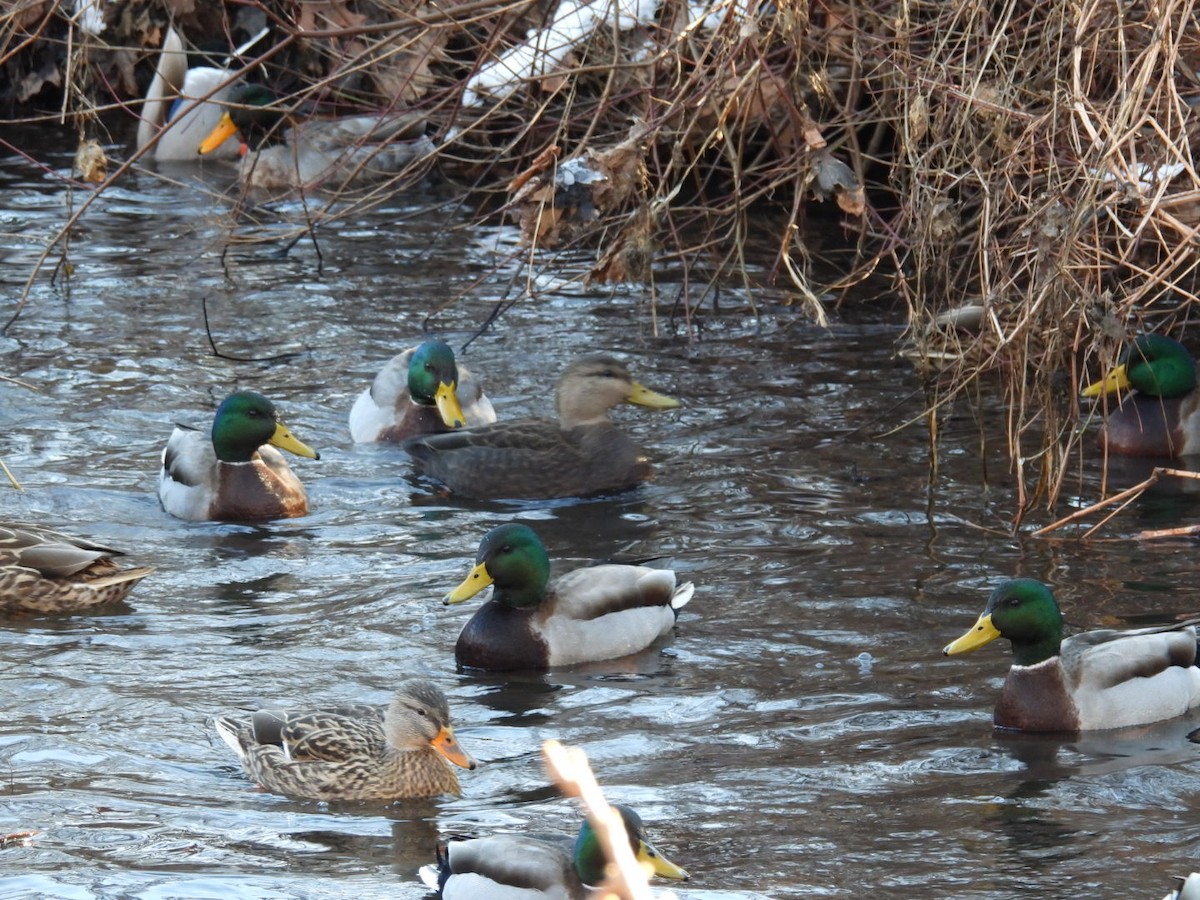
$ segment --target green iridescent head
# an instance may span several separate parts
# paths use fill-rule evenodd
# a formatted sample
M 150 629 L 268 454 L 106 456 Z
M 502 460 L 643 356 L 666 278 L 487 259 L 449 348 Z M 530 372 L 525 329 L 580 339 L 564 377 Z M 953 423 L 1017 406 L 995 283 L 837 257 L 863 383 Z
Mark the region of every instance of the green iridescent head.
M 263 395 L 248 391 L 241 391 L 229 395 L 218 408 L 212 425 L 211 438 L 217 458 L 223 462 L 242 463 L 250 461 L 257 450 L 266 443 L 308 458 L 319 459 L 319 454 L 293 436 L 280 420 L 273 404 Z
M 408 389 L 411 400 L 418 405 L 437 407 L 446 426 L 452 428 L 462 427 L 466 422 L 457 394 L 459 375 L 453 351 L 447 344 L 437 341 L 426 341 L 417 348 L 410 359 L 408 369 Z
M 622 820 L 633 853 L 640 862 L 650 865 L 657 876 L 683 880 L 688 877 L 687 872 L 667 859 L 646 838 L 642 821 L 636 812 L 624 805 L 613 806 Z M 576 871 L 583 883 L 587 885 L 595 885 L 602 882 L 607 861 L 597 833 L 589 820 L 585 820 L 580 829 L 574 848 L 573 858 Z
M 446 596 L 443 602 L 447 604 L 461 602 L 477 594 L 489 585 L 494 585 L 493 598 L 497 603 L 516 608 L 526 608 L 538 605 L 545 597 L 550 577 L 550 563 L 543 543 L 533 530 L 523 524 L 508 524 L 494 528 L 485 535 L 479 546 L 474 567 L 463 582 Z
M 1168 398 L 1182 397 L 1196 388 L 1196 367 L 1193 357 L 1182 344 L 1164 335 L 1156 334 L 1142 334 L 1122 352 L 1117 365 L 1104 380 L 1088 385 L 1083 392 L 1084 396 L 1093 397 L 1123 389 L 1134 389 L 1149 396 Z
M 985 609 L 973 627 L 964 635 L 944 648 L 945 655 L 953 655 L 976 649 L 999 637 L 1007 638 L 1012 644 L 1014 664 L 1026 666 L 1033 665 L 1057 655 L 1060 650 L 1063 634 L 1063 622 L 1059 607 L 1049 588 L 1035 579 L 1021 578 L 1003 582 L 992 593 Z

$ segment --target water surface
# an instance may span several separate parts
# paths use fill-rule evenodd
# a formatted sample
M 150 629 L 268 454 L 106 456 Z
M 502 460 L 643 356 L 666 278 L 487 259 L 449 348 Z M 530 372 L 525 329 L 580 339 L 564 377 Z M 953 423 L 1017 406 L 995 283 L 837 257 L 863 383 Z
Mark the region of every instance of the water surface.
M 228 244 L 227 176 L 209 170 L 202 182 L 172 181 L 141 171 L 97 201 L 71 239 L 69 287 L 40 276 L 18 321 L 0 341 L 0 370 L 36 390 L 0 382 L 0 453 L 27 491 L 0 490 L 0 513 L 90 535 L 157 569 L 118 610 L 84 617 L 7 619 L 0 628 L 0 756 L 6 769 L 0 832 L 39 830 L 32 842 L 0 851 L 0 895 L 64 897 L 425 897 L 414 875 L 444 833 L 575 829 L 577 810 L 548 786 L 538 748 L 547 737 L 585 748 L 611 798 L 637 807 L 660 846 L 693 874 L 681 898 L 852 896 L 988 898 L 1161 897 L 1172 875 L 1196 868 L 1200 763 L 1187 720 L 1077 741 L 993 734 L 989 712 L 1009 659 L 1003 646 L 947 661 L 939 649 L 971 624 L 997 580 L 1023 574 L 1053 582 L 1072 626 L 1197 608 L 1191 543 L 1080 543 L 1007 537 L 1013 498 L 998 440 L 983 453 L 975 419 L 965 406 L 946 417 L 938 483 L 931 488 L 924 431 L 888 432 L 922 411 L 920 384 L 895 353 L 902 311 L 885 296 L 843 302 L 829 329 L 814 328 L 780 290 L 748 297 L 731 288 L 688 329 L 671 308 L 676 287 L 664 281 L 656 324 L 642 289 L 583 291 L 571 269 L 529 271 L 510 260 L 516 235 L 504 224 L 476 227 L 433 189 L 405 195 L 318 233 L 320 253 L 303 240 L 284 256 L 272 244 Z M 653 483 L 614 498 L 549 504 L 452 504 L 429 493 L 396 449 L 352 445 L 345 422 L 351 403 L 385 359 L 430 330 L 459 347 L 529 279 L 537 295 L 510 308 L 460 358 L 483 374 L 501 416 L 549 413 L 555 379 L 571 358 L 597 350 L 621 352 L 641 381 L 686 402 L 678 412 L 619 409 L 615 417 L 648 447 L 659 468 Z M 578 670 L 498 676 L 454 672 L 452 642 L 476 604 L 446 609 L 438 599 L 465 574 L 483 532 L 514 517 L 535 526 L 556 557 L 663 557 L 698 587 L 672 641 L 631 659 Z M 430 676 L 448 692 L 463 745 L 485 764 L 463 777 L 464 797 L 385 808 L 296 802 L 255 791 L 209 727 L 212 716 L 265 702 L 386 700 L 398 680 Z M 159 451 L 176 420 L 206 426 L 218 401 L 236 386 L 264 391 L 322 459 L 291 463 L 308 486 L 314 512 L 305 519 L 251 526 L 178 522 L 162 512 L 154 495 Z M 70 158 L 29 135 L 44 170 L 15 155 L 0 159 L 0 250 L 6 314 L 44 243 L 85 195 L 58 180 Z M 1195 518 L 1196 501 L 1160 492 L 1109 529 L 1115 536 Z M 303 219 L 299 203 L 263 208 L 259 236 Z M 1099 473 L 1089 467 L 1078 484 L 1081 501 L 1094 499 Z

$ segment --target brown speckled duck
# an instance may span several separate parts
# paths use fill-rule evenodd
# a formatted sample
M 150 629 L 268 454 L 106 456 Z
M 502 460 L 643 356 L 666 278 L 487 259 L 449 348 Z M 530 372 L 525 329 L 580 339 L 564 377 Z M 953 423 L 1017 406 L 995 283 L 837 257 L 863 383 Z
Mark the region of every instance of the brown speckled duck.
M 50 613 L 55 614 L 78 612 L 123 600 L 134 586 L 151 572 L 150 568 L 122 568 L 112 557 L 125 555 L 121 551 L 45 528 L 19 523 L 1 523 L 0 528 L 0 612 Z
M 1200 454 L 1200 391 L 1197 391 L 1196 366 L 1191 354 L 1177 341 L 1160 334 L 1141 334 L 1123 351 L 1117 367 L 1104 379 L 1089 385 L 1082 392 L 1084 397 L 1097 397 L 1119 391 L 1127 391 L 1117 400 L 1109 401 L 1100 442 L 1110 453 L 1127 456 L 1172 458 Z
M 309 511 L 306 491 L 275 446 L 307 458 L 319 459 L 318 453 L 294 437 L 278 417 L 274 405 L 263 395 L 243 390 L 229 395 L 216 411 L 210 436 L 190 427 L 177 425 L 163 452 L 159 483 L 159 496 L 165 511 L 180 518 L 199 521 L 216 520 L 249 521 L 304 516 Z
M 624 363 L 607 356 L 590 356 L 572 363 L 561 377 L 556 394 L 557 420 L 526 418 L 413 439 L 405 444 L 419 471 L 443 482 L 453 493 L 476 499 L 544 499 L 587 495 L 632 487 L 649 476 L 650 466 L 639 447 L 607 418 L 609 409 L 623 402 L 658 409 L 679 407 L 679 401 L 654 392 L 634 381 Z
M 944 648 L 945 655 L 964 653 L 1004 636 L 1012 643 L 1013 662 L 995 708 L 994 723 L 1000 727 L 1039 732 L 1070 732 L 1119 728 L 1150 723 L 1182 715 L 1200 703 L 1200 668 L 1196 667 L 1197 645 L 1196 627 L 1190 624 L 1169 625 L 1130 630 L 1097 630 L 1064 638 L 1061 610 L 1047 586 L 1036 580 L 1023 578 L 1003 582 L 994 591 L 977 623 L 964 635 Z
M 464 367 L 457 365 L 452 349 L 441 341 L 427 341 L 393 357 L 376 376 L 371 387 L 360 394 L 352 408 L 349 419 L 350 433 L 355 442 L 385 442 L 400 443 L 418 435 L 442 433 L 465 426 L 475 427 L 496 422 L 496 416 L 491 403 L 484 393 L 481 381 Z
M 540 669 L 611 659 L 635 653 L 672 632 L 679 609 L 689 601 L 694 591 L 691 581 L 678 586 L 674 571 L 633 565 L 606 564 L 582 568 L 566 573 L 551 584 L 549 560 L 544 545 L 534 531 L 523 524 L 506 524 L 490 530 L 480 543 L 474 567 L 461 584 L 443 598 L 446 604 L 461 602 L 493 585 L 492 596 L 465 625 L 455 646 L 458 666 L 493 670 Z
M 294 798 L 326 801 L 399 800 L 461 794 L 457 777 L 447 762 L 472 770 L 476 763 L 461 749 L 454 735 L 446 699 L 442 691 L 429 681 L 412 680 L 402 683 L 387 709 L 360 703 L 311 711 L 260 710 L 248 722 L 222 717 L 214 723 L 219 735 L 237 754 L 247 775 L 265 790 Z

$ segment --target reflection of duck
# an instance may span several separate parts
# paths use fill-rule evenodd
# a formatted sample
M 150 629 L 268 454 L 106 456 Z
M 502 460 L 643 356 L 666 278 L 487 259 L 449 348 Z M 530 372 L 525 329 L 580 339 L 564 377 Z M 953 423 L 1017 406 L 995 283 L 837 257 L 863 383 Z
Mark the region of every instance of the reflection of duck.
M 255 520 L 304 516 L 309 510 L 304 488 L 275 446 L 311 459 L 319 459 L 319 454 L 293 436 L 280 420 L 273 404 L 261 394 L 247 391 L 232 393 L 222 403 L 214 416 L 211 437 L 187 426 L 177 425 L 163 452 L 158 494 L 167 513 L 189 520 Z
M 424 136 L 425 118 L 411 112 L 379 116 L 357 116 L 290 124 L 289 107 L 268 88 L 259 84 L 243 84 L 235 88 L 227 98 L 225 111 L 217 125 L 199 145 L 200 154 L 211 154 L 236 134 L 241 137 L 249 151 L 242 163 L 242 179 L 251 186 L 267 189 L 287 189 L 316 186 L 323 182 L 341 182 L 394 175 L 415 159 L 433 152 L 433 144 Z
M 311 711 L 262 710 L 246 722 L 220 717 L 214 725 L 224 741 L 237 753 L 248 776 L 266 790 L 295 798 L 333 801 L 409 799 L 461 793 L 458 778 L 446 762 L 473 770 L 475 764 L 456 742 L 446 700 L 441 690 L 427 680 L 404 681 L 386 710 L 362 703 Z
M 693 585 L 689 582 L 677 587 L 674 571 L 630 565 L 602 565 L 577 569 L 549 583 L 550 563 L 543 543 L 528 526 L 510 523 L 490 530 L 480 543 L 474 567 L 462 583 L 445 597 L 445 604 L 462 602 L 492 584 L 493 595 L 463 628 L 455 648 L 458 666 L 497 670 L 556 667 L 625 656 L 641 650 L 672 631 L 678 611 L 692 597 Z
M 508 834 L 451 842 L 438 847 L 438 864 L 421 867 L 421 880 L 444 900 L 498 900 L 517 897 L 528 900 L 582 900 L 590 895 L 586 885 L 597 885 L 603 880 L 607 861 L 597 834 L 589 821 L 585 820 L 575 840 L 565 835 L 544 837 Z M 622 819 L 632 850 L 638 860 L 651 866 L 655 874 L 665 878 L 687 879 L 687 872 L 664 857 L 647 839 L 641 818 L 630 807 L 617 805 L 615 809 Z
M 482 385 L 466 368 L 457 365 L 452 349 L 443 342 L 427 341 L 393 357 L 376 376 L 371 387 L 360 394 L 350 412 L 349 425 L 352 438 L 357 442 L 383 441 L 400 442 L 418 435 L 443 432 L 466 425 L 477 426 L 494 422 L 496 417 L 491 402 L 483 392 Z
M 1177 341 L 1160 334 L 1142 334 L 1122 352 L 1117 366 L 1102 380 L 1089 385 L 1083 391 L 1084 397 L 1097 397 L 1123 389 L 1135 391 L 1108 408 L 1100 443 L 1111 453 L 1132 456 L 1178 457 L 1200 453 L 1200 392 L 1196 391 L 1196 366 L 1191 354 Z
M 13 523 L 0 523 L 0 612 L 65 613 L 81 611 L 123 600 L 133 587 L 153 570 L 147 568 L 122 568 L 111 558 L 124 553 L 105 546 L 37 526 Z
M 550 498 L 586 495 L 608 490 L 628 488 L 647 478 L 651 469 L 638 446 L 608 419 L 609 409 L 623 402 L 659 409 L 679 407 L 679 401 L 654 392 L 635 382 L 624 364 L 608 356 L 588 356 L 569 365 L 559 382 L 555 398 L 559 421 L 536 418 L 526 418 L 414 439 L 405 444 L 420 471 L 445 483 L 452 492 L 471 498 Z
M 1049 587 L 1034 579 L 1013 579 L 996 587 L 977 623 L 967 633 L 943 649 L 947 656 L 967 652 L 1002 636 L 1011 641 L 1014 660 L 994 712 L 996 726 L 1033 731 L 1074 731 L 1120 728 L 1175 717 L 1200 704 L 1200 669 L 1196 668 L 1197 638 L 1194 625 L 1168 625 L 1126 631 L 1098 630 L 1063 638 L 1062 615 Z
M 181 39 L 175 29 L 168 26 L 153 78 L 148 88 L 137 133 L 137 149 L 143 148 L 167 125 L 152 152 L 155 159 L 194 162 L 201 143 L 222 118 L 222 106 L 232 89 L 231 74 L 228 70 L 209 66 L 188 67 L 188 58 Z M 216 155 L 220 158 L 232 159 L 237 157 L 238 147 L 232 144 L 222 148 Z

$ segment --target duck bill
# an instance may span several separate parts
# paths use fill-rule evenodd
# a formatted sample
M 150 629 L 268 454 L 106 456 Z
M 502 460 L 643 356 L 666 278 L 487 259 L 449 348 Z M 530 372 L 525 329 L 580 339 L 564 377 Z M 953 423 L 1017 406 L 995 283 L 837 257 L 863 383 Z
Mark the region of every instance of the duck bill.
M 653 874 L 660 877 L 679 880 L 685 880 L 689 877 L 686 871 L 669 860 L 664 856 L 649 842 L 643 840 L 638 843 L 637 858 L 642 864 L 650 866 L 653 870 Z
M 1122 364 L 1111 371 L 1103 380 L 1095 382 L 1085 387 L 1081 392 L 1081 396 L 1087 398 L 1094 398 L 1121 390 L 1127 390 L 1132 387 L 1128 378 L 1127 365 Z
M 476 762 L 464 751 L 458 743 L 451 727 L 447 725 L 442 727 L 430 743 L 435 751 L 452 764 L 470 770 L 475 770 Z
M 478 563 L 463 581 L 443 598 L 443 604 L 448 605 L 463 602 L 471 598 L 493 583 L 492 577 L 488 571 L 485 563 Z
M 456 386 L 453 382 L 449 384 L 441 382 L 435 395 L 435 403 L 445 425 L 450 428 L 460 428 L 466 424 L 465 417 L 456 393 Z
M 200 144 L 198 150 L 199 154 L 203 155 L 214 151 L 228 139 L 238 132 L 238 128 L 234 123 L 229 113 L 225 111 L 217 125 Z
M 963 636 L 946 646 L 943 651 L 945 655 L 955 655 L 971 651 L 983 646 L 1000 637 L 1000 633 L 993 623 L 990 614 L 985 614 L 980 616 L 976 624 Z
M 629 403 L 645 407 L 657 409 L 668 409 L 680 407 L 681 402 L 673 398 L 653 391 L 638 382 L 634 382 L 630 393 L 625 400 Z
M 318 460 L 320 454 L 293 436 L 287 427 L 281 423 L 277 423 L 275 432 L 269 440 L 270 444 L 299 456 Z

